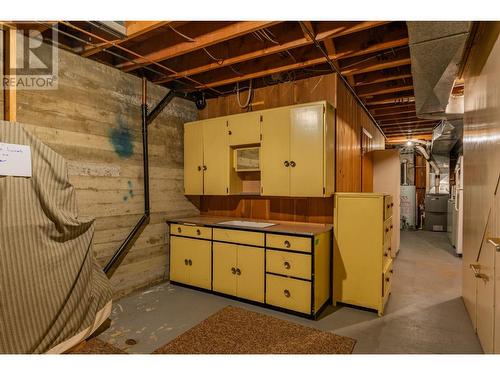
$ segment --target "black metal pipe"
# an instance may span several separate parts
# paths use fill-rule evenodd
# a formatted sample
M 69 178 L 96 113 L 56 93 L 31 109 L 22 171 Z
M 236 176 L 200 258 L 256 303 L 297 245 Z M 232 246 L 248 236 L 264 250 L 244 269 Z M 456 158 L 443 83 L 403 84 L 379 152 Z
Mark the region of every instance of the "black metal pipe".
M 170 102 L 176 95 L 176 94 L 174 90 L 170 90 L 165 96 L 156 106 L 150 113 L 146 118 L 147 120 L 147 125 L 149 125 L 162 111 Z
M 105 274 L 109 275 L 115 264 L 122 256 L 130 244 L 136 237 L 139 232 L 150 217 L 150 207 L 149 184 L 149 158 L 148 147 L 147 98 L 147 83 L 146 78 L 143 78 L 142 85 L 142 100 L 141 109 L 142 131 L 143 153 L 143 174 L 144 196 L 144 214 L 118 249 L 107 263 L 103 269 Z

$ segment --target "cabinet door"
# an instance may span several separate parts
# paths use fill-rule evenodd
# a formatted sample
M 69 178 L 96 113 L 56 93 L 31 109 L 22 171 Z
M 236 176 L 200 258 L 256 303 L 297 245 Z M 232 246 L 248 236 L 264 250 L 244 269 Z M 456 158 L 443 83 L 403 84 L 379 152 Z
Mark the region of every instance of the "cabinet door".
M 170 238 L 170 280 L 175 281 L 181 283 L 188 284 L 188 276 L 187 272 L 189 253 L 188 254 L 189 244 L 188 239 L 180 237 L 172 236 Z
M 227 128 L 225 118 L 217 118 L 203 122 L 203 148 L 204 170 L 204 195 L 228 195 L 229 165 L 229 147 L 227 143 Z
M 230 146 L 236 146 L 260 143 L 260 112 L 250 112 L 228 117 L 228 142 Z
M 203 165 L 203 148 L 202 123 L 198 122 L 197 123 L 185 124 L 184 127 L 184 194 L 189 195 L 199 195 L 203 194 L 203 173 L 202 169 Z
M 264 249 L 262 248 L 238 245 L 238 257 L 237 261 L 238 266 L 237 281 L 237 296 L 243 298 L 264 303 L 264 272 L 265 268 L 264 259 Z
M 261 160 L 261 177 L 262 195 L 275 196 L 288 196 L 290 193 L 289 183 L 290 169 L 289 165 L 290 157 L 290 109 L 286 108 L 266 112 L 263 116 L 262 123 Z
M 324 132 L 324 105 L 315 105 L 290 109 L 291 118 L 290 137 L 290 196 L 312 197 L 324 195 L 324 140 L 323 136 Z
M 236 274 L 237 262 L 237 249 L 238 245 L 225 243 L 213 242 L 213 290 L 218 292 L 236 296 L 237 294 L 237 278 Z
M 211 241 L 192 239 L 186 239 L 190 241 L 189 254 L 189 260 L 188 258 L 189 265 L 187 269 L 188 274 L 189 284 L 200 288 L 211 289 L 212 274 L 211 253 Z

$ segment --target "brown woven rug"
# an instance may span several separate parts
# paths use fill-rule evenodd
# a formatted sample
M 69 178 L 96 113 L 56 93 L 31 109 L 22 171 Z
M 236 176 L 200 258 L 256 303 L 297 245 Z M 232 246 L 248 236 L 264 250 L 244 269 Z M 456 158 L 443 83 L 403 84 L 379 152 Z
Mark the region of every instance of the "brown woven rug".
M 66 354 L 127 354 L 126 352 L 120 349 L 97 338 L 93 338 L 80 344 L 66 352 Z
M 234 307 L 228 306 L 213 315 L 167 344 L 155 350 L 153 354 L 348 354 L 352 353 L 356 340 L 289 322 L 262 314 Z

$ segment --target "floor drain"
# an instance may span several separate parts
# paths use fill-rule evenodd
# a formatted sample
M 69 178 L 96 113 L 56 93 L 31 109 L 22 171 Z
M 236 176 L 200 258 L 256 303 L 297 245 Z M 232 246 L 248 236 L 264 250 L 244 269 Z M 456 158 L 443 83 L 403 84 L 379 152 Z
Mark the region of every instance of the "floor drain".
M 128 339 L 124 342 L 128 345 L 136 345 L 137 343 L 138 342 L 134 339 Z

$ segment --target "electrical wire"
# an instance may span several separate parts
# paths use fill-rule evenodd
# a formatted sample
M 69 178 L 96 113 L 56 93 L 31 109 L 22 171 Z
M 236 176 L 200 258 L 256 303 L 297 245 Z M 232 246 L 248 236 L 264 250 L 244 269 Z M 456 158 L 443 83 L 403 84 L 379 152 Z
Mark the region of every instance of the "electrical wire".
M 184 38 L 190 42 L 195 42 L 196 40 L 182 33 L 176 29 L 171 25 L 169 25 L 169 28 L 180 36 Z
M 220 65 L 223 64 L 224 60 L 224 59 L 217 58 L 212 55 L 205 47 L 203 47 L 203 51 L 212 59 Z
M 251 102 L 252 97 L 253 95 L 252 84 L 252 80 L 250 80 L 248 94 L 247 99 L 244 105 L 241 104 L 240 97 L 240 91 L 239 82 L 236 83 L 236 94 L 237 102 L 240 108 L 245 109 L 243 108 L 248 108 Z

